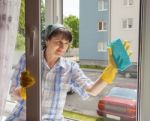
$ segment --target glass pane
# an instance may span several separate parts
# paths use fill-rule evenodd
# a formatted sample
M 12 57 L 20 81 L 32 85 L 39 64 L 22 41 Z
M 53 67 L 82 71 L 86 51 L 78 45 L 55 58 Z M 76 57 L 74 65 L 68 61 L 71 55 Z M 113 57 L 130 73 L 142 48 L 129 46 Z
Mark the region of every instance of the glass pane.
M 107 23 L 105 22 L 103 22 L 103 29 L 106 30 L 107 30 Z
M 130 18 L 128 20 L 128 28 L 133 28 L 133 20 L 134 19 Z
M 99 22 L 99 30 L 103 30 L 103 22 Z
M 103 4 L 102 0 L 98 0 L 98 10 L 102 10 L 103 9 L 102 5 L 103 6 L 102 2 Z
M 57 49 L 58 54 L 59 53 L 67 51 L 66 54 L 62 54 L 64 62 L 69 65 L 62 65 L 65 63 L 60 63 L 61 59 L 58 60 L 57 63 L 52 63 L 48 61 L 53 56 L 45 56 L 52 54 L 46 53 L 53 49 L 54 45 L 64 47 L 68 46 L 68 43 L 59 40 L 59 45 L 57 42 L 52 46 L 48 48 L 49 51 L 45 51 L 52 38 L 47 39 L 44 47 L 47 47 L 43 51 L 42 62 L 43 66 L 41 75 L 42 81 L 42 120 L 49 119 L 53 119 L 62 120 L 64 115 L 65 118 L 83 120 L 81 117 L 86 117 L 85 121 L 90 120 L 101 120 L 105 121 L 110 120 L 110 121 L 119 120 L 136 121 L 137 87 L 138 80 L 137 79 L 138 48 L 139 34 L 138 36 L 139 28 L 139 12 L 138 14 L 140 0 L 137 3 L 134 8 L 123 8 L 122 1 L 116 0 L 109 2 L 109 0 L 105 0 L 106 4 L 104 5 L 101 0 L 99 2 L 96 0 L 63 0 L 63 3 L 58 0 L 53 0 L 51 1 L 47 0 L 43 0 L 41 4 L 41 34 L 48 25 L 56 23 L 61 23 L 63 18 L 63 23 L 65 27 L 71 31 L 73 39 L 72 43 L 70 43 L 70 48 L 65 50 Z M 110 47 L 111 41 L 119 37 L 121 41 L 128 40 L 130 41 L 130 49 L 134 52 L 130 58 L 132 63 L 126 70 L 122 71 L 118 70 L 115 78 L 113 79 L 112 84 L 108 84 L 101 93 L 94 97 L 88 95 L 84 88 L 89 85 L 95 82 L 100 76 L 106 67 L 108 67 L 108 51 L 96 51 L 99 50 L 106 50 L 107 47 Z M 24 42 L 24 28 L 20 28 L 19 34 Z M 104 8 L 106 8 L 100 5 L 107 6 L 108 11 L 96 11 Z M 132 28 L 134 24 L 135 29 L 134 31 L 122 28 Z M 97 22 L 98 24 L 99 30 L 109 30 L 107 31 L 97 31 Z M 127 5 L 128 0 L 124 0 L 124 5 Z M 21 50 L 25 51 L 23 50 L 24 46 L 25 45 L 21 44 Z M 16 103 L 16 101 L 9 100 L 12 104 Z M 46 33 L 44 33 L 44 37 L 41 41 L 46 38 Z M 92 14 L 87 13 L 88 10 L 92 11 Z M 98 21 L 100 20 L 106 21 L 104 23 Z M 16 66 L 13 67 L 16 69 L 21 69 Z M 99 40 L 103 40 L 103 42 L 98 42 Z M 111 76 L 111 72 L 107 77 Z M 62 4 L 64 9 L 62 11 Z M 14 57 L 19 59 L 16 55 Z M 134 21 L 131 17 L 135 18 Z
M 109 5 L 107 1 L 108 0 L 104 0 L 104 9 L 108 9 L 108 5 Z
M 139 37 L 138 39 L 139 19 L 139 13 L 133 11 L 139 11 L 139 0 L 135 7 L 131 8 L 122 6 L 122 5 L 132 5 L 128 0 L 113 0 L 110 2 L 107 0 L 105 0 L 104 5 L 108 7 L 108 12 L 104 11 L 99 11 L 98 13 L 95 9 L 97 3 L 100 8 L 99 1 L 93 0 L 95 1 L 79 0 L 80 7 L 79 12 L 79 60 L 79 64 L 82 68 L 85 75 L 89 77 L 94 82 L 100 76 L 102 71 L 103 71 L 102 67 L 107 67 L 108 60 L 107 56 L 107 52 L 101 50 L 107 50 L 112 40 L 119 38 L 124 42 L 124 40 L 128 40 L 131 46 L 129 50 L 134 51 L 130 58 L 132 63 L 124 72 L 119 70 L 115 78 L 112 83 L 113 84 L 107 85 L 104 89 L 99 95 L 95 97 L 91 97 L 85 101 L 82 101 L 81 97 L 77 93 L 75 89 L 71 89 L 71 93 L 68 93 L 66 102 L 65 107 L 65 111 L 73 111 L 75 116 L 77 112 L 86 115 L 90 116 L 94 116 L 96 120 L 111 121 L 124 120 L 131 121 L 135 121 L 136 119 L 137 92 L 137 85 L 138 81 L 137 77 L 138 49 L 138 45 Z M 99 21 L 98 28 L 99 26 L 99 30 L 109 30 L 107 31 L 97 31 L 97 26 L 96 21 Z M 92 11 L 92 15 L 87 14 L 88 10 Z M 127 28 L 133 28 L 133 24 L 135 29 L 136 30 L 132 30 Z M 106 22 L 103 22 L 98 20 L 102 20 Z M 102 42 L 98 40 L 104 40 Z M 66 7 L 62 9 L 67 9 Z M 90 8 L 87 6 L 90 5 Z M 129 105 L 132 104 L 132 106 Z
M 99 42 L 98 42 L 97 46 L 97 50 L 100 52 L 101 51 L 106 51 L 107 49 L 107 43 L 103 41 Z
M 129 0 L 129 5 L 133 5 L 134 4 L 134 0 Z
M 11 97 L 12 96 L 8 95 L 9 90 L 11 81 L 11 77 L 13 70 L 12 68 L 14 67 L 13 62 L 14 52 L 16 41 L 16 36 L 18 39 L 19 34 L 17 34 L 18 24 L 19 14 L 20 6 L 20 2 L 19 0 L 9 1 L 1 0 L 0 3 L 0 49 L 1 47 L 0 54 L 0 69 L 1 67 L 0 76 L 0 114 L 0 120 L 5 120 L 9 112 L 9 111 L 14 107 L 8 104 L 9 102 L 15 104 L 13 103 L 15 102 L 10 99 Z
M 103 46 L 102 42 L 99 42 L 97 46 L 98 51 L 102 51 L 103 50 Z

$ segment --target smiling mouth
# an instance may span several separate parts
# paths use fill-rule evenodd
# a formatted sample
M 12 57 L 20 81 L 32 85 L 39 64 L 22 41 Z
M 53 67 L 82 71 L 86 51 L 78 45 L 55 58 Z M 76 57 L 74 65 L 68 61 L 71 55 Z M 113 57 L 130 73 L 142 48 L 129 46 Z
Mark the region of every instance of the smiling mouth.
M 63 53 L 65 52 L 61 50 L 57 50 L 57 52 L 62 53 Z

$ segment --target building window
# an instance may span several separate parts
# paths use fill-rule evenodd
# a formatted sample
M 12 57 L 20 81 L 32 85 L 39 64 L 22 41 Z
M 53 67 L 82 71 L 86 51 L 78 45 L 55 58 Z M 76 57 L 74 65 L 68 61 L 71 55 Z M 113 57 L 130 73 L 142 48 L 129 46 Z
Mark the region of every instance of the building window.
M 101 31 L 106 31 L 107 29 L 107 23 L 103 21 L 102 21 L 100 22 L 99 22 L 98 26 L 98 30 Z
M 107 42 L 103 41 L 101 41 L 97 43 L 97 50 L 98 52 L 107 51 Z
M 123 19 L 122 22 L 122 28 L 124 29 L 128 29 L 133 28 L 133 18 L 126 18 L 128 19 Z
M 126 6 L 130 6 L 134 5 L 134 0 L 123 0 L 123 5 Z
M 108 8 L 108 1 L 104 0 L 98 0 L 98 11 L 106 11 Z

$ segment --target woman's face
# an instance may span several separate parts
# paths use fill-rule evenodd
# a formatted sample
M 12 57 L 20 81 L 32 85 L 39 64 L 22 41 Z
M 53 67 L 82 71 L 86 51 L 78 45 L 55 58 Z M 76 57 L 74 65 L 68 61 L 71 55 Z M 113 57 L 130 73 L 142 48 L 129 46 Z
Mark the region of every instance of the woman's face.
M 49 54 L 53 56 L 60 57 L 64 55 L 67 50 L 69 46 L 69 40 L 64 39 L 60 36 L 55 36 L 57 37 L 52 37 L 51 39 L 46 42 L 46 50 L 48 53 Z

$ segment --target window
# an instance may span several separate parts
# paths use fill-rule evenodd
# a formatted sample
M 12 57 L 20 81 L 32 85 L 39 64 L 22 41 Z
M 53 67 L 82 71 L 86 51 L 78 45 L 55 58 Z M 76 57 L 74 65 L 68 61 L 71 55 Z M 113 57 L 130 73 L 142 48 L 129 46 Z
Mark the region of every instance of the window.
M 129 5 L 134 5 L 134 1 L 133 0 L 129 0 Z
M 123 5 L 126 6 L 130 6 L 134 5 L 134 0 L 123 0 Z
M 98 11 L 104 11 L 108 9 L 108 1 L 104 0 L 98 0 Z
M 107 42 L 103 41 L 99 41 L 101 42 L 98 42 L 97 46 L 97 50 L 98 52 L 102 51 L 106 51 L 107 49 Z
M 150 89 L 148 85 L 150 85 L 149 76 L 150 59 L 150 55 L 148 54 L 150 50 L 149 45 L 150 47 L 150 42 L 149 40 L 150 36 L 149 31 L 150 33 L 150 19 L 149 15 L 150 7 L 150 1 L 148 0 L 145 2 L 142 1 L 143 2 L 143 5 L 141 5 L 142 9 L 141 9 L 143 13 L 138 19 L 140 18 L 140 24 L 134 24 L 135 29 L 137 25 L 140 25 L 140 31 L 138 32 L 140 35 L 139 43 L 140 47 L 140 51 L 142 50 L 138 56 L 140 57 L 138 63 L 140 67 L 139 68 L 139 77 L 138 75 L 139 80 L 140 78 L 139 83 L 138 80 L 135 76 L 134 78 L 134 72 L 132 75 L 132 69 L 125 73 L 130 73 L 132 78 L 128 77 L 126 79 L 126 75 L 121 76 L 121 72 L 119 75 L 119 79 L 116 75 L 116 80 L 113 81 L 113 84 L 109 85 L 107 89 L 106 87 L 105 93 L 107 93 L 111 87 L 112 86 L 125 86 L 128 88 L 133 88 L 133 84 L 135 85 L 138 83 L 138 89 L 137 87 L 139 94 L 138 93 L 137 108 L 137 121 L 146 121 L 150 119 L 150 115 L 144 112 L 150 112 L 149 104 L 150 98 L 150 97 L 149 93 Z M 129 19 L 122 19 L 122 27 L 125 28 L 133 28 L 133 24 L 136 20 L 136 18 L 134 18 L 134 22 L 132 18 L 127 18 Z M 97 102 L 95 103 L 90 103 L 91 99 L 83 102 L 79 107 L 75 106 L 73 108 L 81 109 L 81 106 L 86 106 L 86 109 L 91 106 L 91 110 L 94 106 L 91 104 L 96 104 L 94 111 L 95 113 L 97 110 Z M 129 110 L 128 115 L 132 114 L 133 110 L 132 108 L 126 109 L 128 108 L 122 109 L 119 105 L 117 108 L 113 106 L 111 107 L 110 105 L 106 105 L 108 109 L 108 106 L 111 110 L 116 109 L 117 109 L 118 114 L 120 113 L 125 114 L 125 112 L 123 111 Z M 38 121 L 39 117 L 38 119 L 39 114 L 35 110 L 34 112 L 30 109 L 34 109 L 33 101 L 35 104 L 35 101 L 31 99 L 32 103 L 29 104 L 32 104 L 26 107 L 31 110 L 34 113 L 36 113 L 36 117 L 34 117 L 34 120 Z M 97 46 L 98 50 L 103 50 L 104 47 L 105 49 L 105 44 L 107 44 L 103 41 L 97 42 Z M 111 33 L 114 36 L 119 35 L 117 32 L 121 32 L 116 28 L 116 25 L 120 22 L 120 19 L 118 23 L 118 20 L 115 25 L 110 27 L 114 27 L 111 32 L 115 32 L 118 34 L 115 35 Z M 107 29 L 109 30 L 109 26 L 105 23 L 101 22 L 100 21 L 98 27 L 102 29 L 107 25 Z M 119 118 L 115 115 L 112 115 L 106 114 L 104 120 L 111 120 L 111 119 L 107 117 L 111 116 L 111 118 Z M 123 0 L 126 5 L 130 5 L 134 4 L 134 0 Z M 30 95 L 29 94 L 29 98 L 37 99 L 35 93 L 34 96 Z M 30 4 L 26 5 L 32 7 L 33 10 L 38 10 L 33 8 L 36 8 L 29 2 Z M 78 105 L 80 103 L 76 101 L 75 102 L 70 102 L 69 107 L 70 105 L 71 104 L 75 104 L 73 103 L 77 102 Z M 32 19 L 30 20 L 34 20 L 31 15 L 26 15 Z M 30 115 L 29 114 L 27 118 L 32 120 L 32 114 L 30 119 Z M 103 96 L 106 94 L 102 94 L 96 97 L 98 97 L 98 98 Z M 77 98 L 80 96 L 74 97 L 72 95 L 72 99 Z M 125 35 L 128 39 L 128 36 L 134 34 L 129 33 L 129 35 L 127 36 Z M 126 119 L 122 119 L 122 117 L 121 116 L 121 120 L 128 120 Z M 115 4 L 116 8 L 119 4 Z M 40 17 L 36 16 L 37 17 L 36 21 Z M 104 105 L 101 105 L 102 108 L 104 108 Z M 115 19 L 116 21 L 116 16 L 113 16 Z M 39 22 L 35 22 L 31 21 L 33 23 L 37 23 Z M 99 76 L 99 69 L 98 71 L 98 78 Z M 84 104 L 87 102 L 88 106 Z M 111 25 L 113 22 L 115 21 L 111 21 Z M 37 1 L 34 0 L 35 4 Z M 37 25 L 32 24 L 36 27 Z M 123 36 L 125 33 L 123 31 Z M 88 50 L 88 55 L 90 55 Z M 85 34 L 86 36 L 89 34 Z M 69 98 L 70 100 L 70 96 L 68 96 Z M 122 33 L 120 33 L 121 36 L 122 34 Z M 84 0 L 80 1 L 83 2 L 83 1 Z M 85 5 L 85 4 L 86 3 L 82 4 Z M 138 42 L 139 41 L 135 42 L 138 43 Z M 89 72 L 89 71 L 90 70 L 86 71 Z M 88 74 L 91 75 L 91 74 L 92 73 Z M 38 90 L 34 91 L 37 92 L 37 91 Z M 130 3 L 128 2 L 131 1 Z M 137 40 L 139 39 L 134 39 Z M 133 46 L 135 45 L 130 45 Z M 37 52 L 39 51 L 34 51 Z M 34 59 L 37 60 L 39 59 Z M 137 76 L 137 71 L 136 74 Z
M 98 30 L 102 31 L 107 30 L 107 23 L 103 21 L 99 22 L 98 26 Z
M 128 29 L 133 28 L 133 18 L 126 18 L 128 19 L 123 19 L 122 22 L 122 28 L 124 29 Z

